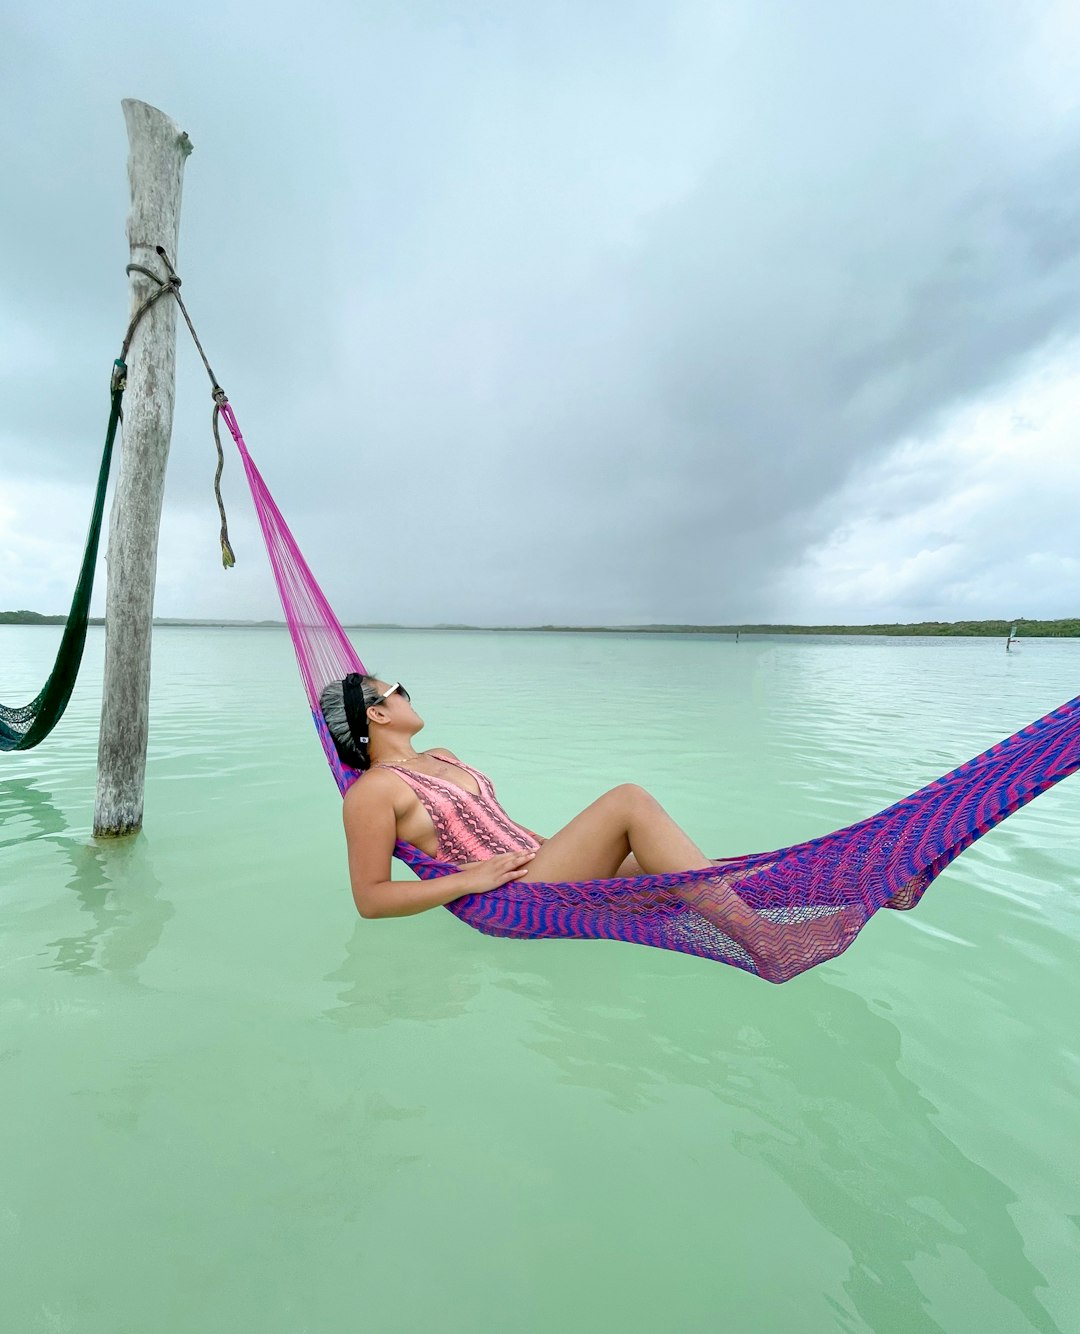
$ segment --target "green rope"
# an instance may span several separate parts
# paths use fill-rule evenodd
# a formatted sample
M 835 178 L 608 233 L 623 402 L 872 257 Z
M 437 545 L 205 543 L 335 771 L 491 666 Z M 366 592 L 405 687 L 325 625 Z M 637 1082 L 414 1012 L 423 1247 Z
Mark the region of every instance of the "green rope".
M 111 383 L 111 407 L 92 514 L 78 580 L 54 666 L 44 687 L 28 705 L 14 708 L 0 705 L 0 751 L 29 750 L 48 736 L 63 715 L 72 694 L 84 649 L 93 583 L 114 442 L 122 414 L 122 399 L 126 385 L 127 365 L 121 357 L 114 362 Z

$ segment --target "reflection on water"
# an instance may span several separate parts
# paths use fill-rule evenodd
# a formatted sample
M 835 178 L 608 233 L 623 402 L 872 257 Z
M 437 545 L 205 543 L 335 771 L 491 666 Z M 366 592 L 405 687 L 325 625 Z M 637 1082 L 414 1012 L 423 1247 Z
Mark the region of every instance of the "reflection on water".
M 481 990 L 487 969 L 480 954 L 469 956 L 458 955 L 453 971 L 431 971 L 402 969 L 400 953 L 395 949 L 379 950 L 380 924 L 360 919 L 356 923 L 348 940 L 344 961 L 324 977 L 324 981 L 342 984 L 336 1004 L 324 1010 L 324 1016 L 344 1028 L 369 1029 L 404 1020 L 428 1021 L 449 1019 L 462 1015 Z M 381 933 L 400 931 L 402 923 L 386 924 Z
M 0 791 L 0 820 L 5 836 L 0 843 L 16 844 L 39 838 L 61 852 L 71 871 L 65 887 L 73 892 L 79 909 L 90 918 L 84 929 L 46 941 L 45 948 L 56 953 L 47 967 L 73 973 L 106 972 L 128 982 L 138 983 L 138 970 L 159 943 L 165 925 L 174 913 L 173 905 L 161 895 L 162 887 L 153 869 L 149 840 L 145 835 L 124 840 L 95 842 L 69 832 L 68 821 L 50 793 L 31 780 L 13 779 Z
M 89 844 L 74 838 L 53 839 L 62 848 L 74 871 L 66 886 L 74 892 L 80 908 L 90 919 L 84 930 L 48 941 L 48 947 L 56 952 L 53 968 L 75 973 L 104 971 L 128 983 L 139 983 L 138 970 L 160 942 L 165 925 L 174 914 L 173 904 L 161 896 L 161 884 L 154 872 L 147 836 L 143 835 L 131 839 Z
M 740 1151 L 769 1164 L 820 1222 L 849 1246 L 853 1261 L 844 1287 L 853 1305 L 870 1329 L 892 1328 L 948 1334 L 931 1315 L 911 1268 L 918 1257 L 938 1257 L 943 1247 L 960 1247 L 992 1286 L 1038 1330 L 1059 1331 L 1035 1294 L 1047 1281 L 1025 1256 L 1024 1241 L 1010 1214 L 1017 1198 L 997 1177 L 965 1156 L 934 1122 L 938 1110 L 900 1070 L 900 1033 L 853 994 L 830 988 L 815 1017 L 816 1059 L 808 1068 L 802 1044 L 781 1027 L 771 1033 L 767 1052 L 752 1061 L 754 1084 L 727 1090 L 732 1103 L 752 1107 L 768 1128 L 736 1138 Z M 892 1185 L 902 1175 L 906 1195 L 898 1197 Z
M 12 846 L 30 839 L 67 830 L 66 821 L 49 794 L 32 781 L 23 779 L 7 779 L 0 787 L 0 846 Z
M 1025 1255 L 1025 1243 L 1010 1214 L 1018 1198 L 998 1177 L 967 1157 L 936 1123 L 938 1109 L 901 1070 L 900 1031 L 859 996 L 837 987 L 817 987 L 810 1017 L 764 1000 L 757 1019 L 738 1023 L 736 1031 L 691 1004 L 675 1004 L 676 1016 L 666 1024 L 624 996 L 602 1001 L 584 975 L 579 986 L 551 985 L 540 974 L 506 977 L 499 985 L 530 999 L 535 1017 L 529 1047 L 547 1058 L 566 1082 L 603 1094 L 620 1113 L 634 1113 L 667 1100 L 673 1085 L 706 1091 L 724 1107 L 750 1113 L 755 1130 L 732 1129 L 730 1143 L 741 1155 L 770 1167 L 828 1232 L 846 1245 L 852 1259 L 843 1290 L 868 1330 L 903 1330 L 907 1334 L 953 1334 L 934 1319 L 913 1271 L 920 1258 L 937 1260 L 945 1247 L 959 1248 L 1032 1329 L 1063 1334 L 1036 1296 L 1048 1281 Z M 743 1018 L 756 1012 L 752 1004 L 740 1012 Z M 747 1120 L 724 1115 L 725 1124 Z

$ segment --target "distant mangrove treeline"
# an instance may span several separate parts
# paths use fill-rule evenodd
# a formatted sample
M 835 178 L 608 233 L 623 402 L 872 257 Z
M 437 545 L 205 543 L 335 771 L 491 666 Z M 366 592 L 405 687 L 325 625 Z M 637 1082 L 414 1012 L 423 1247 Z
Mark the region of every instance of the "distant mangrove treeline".
M 1014 627 L 1018 637 L 1080 637 L 1080 618 L 1044 620 L 1018 618 L 1014 620 L 979 620 L 948 622 L 880 623 L 858 625 L 756 624 L 707 626 L 693 625 L 662 625 L 631 627 L 626 628 L 652 632 L 773 635 L 788 634 L 953 637 L 1006 637 Z M 578 627 L 539 627 L 545 629 L 572 629 Z
M 24 625 L 28 624 L 61 625 L 66 623 L 67 617 L 62 615 L 56 616 L 46 615 L 26 610 L 0 612 L 0 624 L 13 624 Z M 104 618 L 89 618 L 89 624 L 104 625 Z
M 595 625 L 483 626 L 444 623 L 432 626 L 409 626 L 384 622 L 348 626 L 353 629 L 420 629 L 553 632 L 660 633 L 734 635 L 739 634 L 766 635 L 797 634 L 950 637 L 1006 637 L 1015 625 L 1017 637 L 1080 637 L 1080 618 L 1045 620 L 1017 618 L 1013 620 L 978 620 L 947 622 L 879 623 L 864 625 L 757 624 L 725 625 L 663 624 L 616 626 Z M 28 624 L 63 625 L 67 617 L 46 615 L 26 610 L 0 612 L 0 624 Z M 154 624 L 283 627 L 284 621 L 223 621 L 162 618 Z M 105 624 L 103 618 L 95 617 L 88 623 L 99 626 Z

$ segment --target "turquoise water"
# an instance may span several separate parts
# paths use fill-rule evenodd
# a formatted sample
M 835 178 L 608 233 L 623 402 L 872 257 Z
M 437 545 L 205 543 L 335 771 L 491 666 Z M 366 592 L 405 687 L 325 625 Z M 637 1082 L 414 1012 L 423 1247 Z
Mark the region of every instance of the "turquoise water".
M 779 989 L 717 964 L 617 943 L 485 939 L 443 912 L 364 923 L 348 895 L 338 799 L 315 740 L 283 631 L 163 628 L 156 632 L 145 834 L 117 846 L 90 839 L 103 640 L 92 630 L 83 677 L 63 728 L 34 753 L 0 757 L 0 1071 L 0 1277 L 5 1329 L 93 1334 L 259 1334 L 731 1331 L 994 1332 L 1080 1328 L 1080 1178 L 1076 1111 L 1080 1082 L 1080 780 L 1070 778 L 980 841 L 933 886 L 915 914 L 879 914 L 846 955 Z M 491 773 L 510 812 L 547 834 L 616 782 L 642 782 L 716 855 L 780 846 L 868 815 L 1078 692 L 1080 641 L 1029 641 L 1011 656 L 995 641 L 846 640 L 368 632 L 360 646 L 371 668 L 408 685 L 428 726 L 424 735 Z M 56 644 L 55 629 L 0 628 L 3 699 L 15 704 L 37 692 Z

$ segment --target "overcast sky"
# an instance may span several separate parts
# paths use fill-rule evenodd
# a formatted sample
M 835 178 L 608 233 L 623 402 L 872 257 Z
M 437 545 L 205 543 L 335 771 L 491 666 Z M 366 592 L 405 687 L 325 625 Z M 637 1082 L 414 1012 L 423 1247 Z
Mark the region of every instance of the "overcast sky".
M 496 0 L 151 6 L 142 3 L 5 5 L 0 34 L 0 227 L 0 607 L 66 612 L 78 564 L 107 414 L 107 378 L 127 320 L 126 137 L 119 99 L 135 96 L 166 110 L 191 135 L 178 263 L 187 301 L 262 472 L 341 619 L 484 624 L 901 620 L 1080 615 L 1080 12 L 1074 3 L 885 0 Z M 271 617 L 281 614 L 235 453 L 223 485 L 239 564 L 226 575 L 218 560 L 207 381 L 182 342 L 155 610 L 165 616 Z M 94 610 L 105 609 L 103 561 Z

